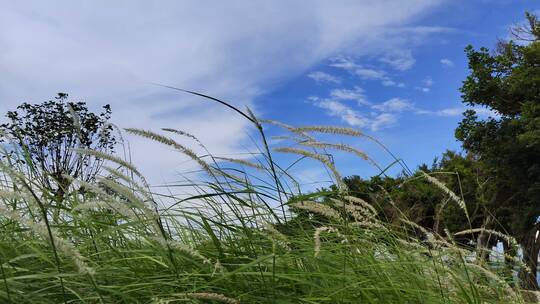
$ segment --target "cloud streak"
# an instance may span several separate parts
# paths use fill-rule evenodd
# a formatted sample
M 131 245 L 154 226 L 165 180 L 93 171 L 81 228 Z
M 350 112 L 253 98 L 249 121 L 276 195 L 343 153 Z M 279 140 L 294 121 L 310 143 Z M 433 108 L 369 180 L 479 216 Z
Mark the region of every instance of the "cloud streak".
M 452 67 L 454 66 L 454 62 L 447 58 L 443 58 L 439 60 L 441 61 L 440 62 L 443 66 L 448 67 Z
M 396 97 L 379 104 L 373 105 L 372 108 L 378 110 L 382 112 L 401 112 L 405 111 L 414 110 L 415 109 L 414 105 L 407 100 L 400 98 Z
M 363 89 L 357 86 L 352 89 L 353 90 L 347 89 L 333 89 L 330 93 L 331 98 L 339 100 L 351 100 L 356 101 L 359 106 L 362 105 L 370 105 L 370 104 L 367 100 L 367 98 Z
M 105 103 L 112 103 L 114 122 L 123 127 L 142 127 L 152 129 L 167 127 L 187 130 L 195 134 L 216 154 L 233 154 L 243 149 L 241 144 L 248 140 L 249 124 L 225 109 L 196 98 L 154 86 L 150 82 L 167 84 L 204 92 L 230 101 L 239 106 L 249 106 L 260 113 L 263 106 L 255 101 L 259 96 L 274 89 L 275 83 L 300 75 L 321 61 L 336 54 L 351 51 L 360 56 L 387 53 L 389 48 L 399 47 L 407 41 L 386 38 L 397 37 L 394 29 L 408 26 L 440 2 L 436 0 L 411 0 L 406 3 L 397 0 L 365 1 L 277 1 L 265 2 L 237 1 L 163 1 L 159 3 L 145 1 L 113 2 L 97 0 L 89 2 L 37 1 L 4 3 L 0 15 L 0 111 L 5 112 L 23 101 L 39 102 L 52 97 L 59 91 L 65 91 L 88 102 L 94 108 Z M 167 179 L 166 170 L 183 171 L 185 167 L 177 155 L 132 138 L 133 159 L 156 180 Z M 387 76 L 365 69 L 358 74 L 378 79 L 387 85 L 399 85 Z M 399 69 L 410 65 L 411 60 L 404 57 L 389 58 L 387 63 Z M 333 78 L 318 74 L 320 81 L 334 82 Z M 352 111 L 348 117 L 351 122 L 360 123 Z M 347 110 L 328 104 L 341 114 Z M 381 117 L 380 121 L 389 121 L 388 117 Z M 391 7 L 392 17 L 387 16 Z
M 387 54 L 380 59 L 380 61 L 387 64 L 393 68 L 397 70 L 402 71 L 408 70 L 412 68 L 416 61 L 412 54 L 411 50 L 397 50 Z
M 372 131 L 376 131 L 394 126 L 397 123 L 398 119 L 396 115 L 390 111 L 381 113 L 375 112 L 368 113 L 367 115 L 363 114 L 358 110 L 353 109 L 351 106 L 347 105 L 343 102 L 331 97 L 327 98 L 312 97 L 307 99 L 314 105 L 325 110 L 327 115 L 334 117 L 340 118 L 340 120 L 349 125 L 355 127 L 368 129 Z M 393 112 L 398 112 L 402 109 L 398 109 L 394 104 L 396 100 L 390 100 L 390 103 L 387 103 L 386 108 L 378 108 L 382 105 L 372 105 L 370 108 L 380 111 L 381 109 L 386 110 L 392 107 Z M 344 101 L 348 99 L 340 99 Z
M 403 83 L 394 81 L 384 70 L 366 67 L 357 63 L 351 59 L 344 57 L 337 57 L 332 60 L 333 62 L 329 65 L 332 67 L 342 69 L 358 77 L 363 80 L 373 80 L 378 81 L 384 86 L 392 86 L 403 87 L 406 85 Z
M 307 76 L 315 81 L 320 84 L 323 83 L 331 83 L 338 84 L 342 81 L 339 77 L 320 71 L 316 71 L 309 73 Z
M 499 114 L 486 108 L 476 107 L 451 107 L 438 110 L 430 110 L 418 107 L 407 99 L 395 97 L 379 103 L 373 103 L 367 100 L 364 90 L 356 86 L 353 91 L 345 88 L 331 90 L 328 97 L 324 98 L 313 96 L 308 98 L 311 104 L 325 110 L 326 114 L 330 116 L 340 118 L 341 121 L 351 126 L 376 131 L 393 127 L 399 124 L 400 114 L 405 113 L 428 116 L 449 117 L 460 117 L 464 111 L 473 109 L 482 118 L 499 117 Z M 424 81 L 428 85 L 432 85 L 433 81 L 429 78 Z M 356 108 L 352 105 L 346 103 L 350 101 L 356 101 Z

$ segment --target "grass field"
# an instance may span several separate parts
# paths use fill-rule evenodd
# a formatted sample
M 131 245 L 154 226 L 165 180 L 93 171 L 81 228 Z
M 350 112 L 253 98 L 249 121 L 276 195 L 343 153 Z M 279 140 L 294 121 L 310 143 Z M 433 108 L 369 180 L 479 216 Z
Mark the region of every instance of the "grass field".
M 523 303 L 519 290 L 496 273 L 496 268 L 474 263 L 475 250 L 454 244 L 452 237 L 457 231 L 448 231 L 446 235 L 432 234 L 404 218 L 397 224 L 390 224 L 381 217 L 377 208 L 353 197 L 342 183 L 340 174 L 326 154 L 334 150 L 348 151 L 369 161 L 367 156 L 347 146 L 317 141 L 317 134 L 329 133 L 335 136 L 363 136 L 355 130 L 329 127 L 296 128 L 280 124 L 290 132 L 290 141 L 304 144 L 279 148 L 277 152 L 294 153 L 324 167 L 333 175 L 336 186 L 330 190 L 308 191 L 299 186 L 286 169 L 273 160 L 262 131 L 261 152 L 258 157 L 247 160 L 201 158 L 172 138 L 186 137 L 187 133 L 170 130 L 159 133 L 135 129 L 126 131 L 148 138 L 149 143 L 166 145 L 193 159 L 201 169 L 197 180 L 185 180 L 181 186 L 192 194 L 180 196 L 154 192 L 134 165 L 116 157 L 83 150 L 77 152 L 108 159 L 99 180 L 90 184 L 75 180 L 62 202 L 52 203 L 51 194 L 37 183 L 24 163 L 5 157 L 0 164 L 2 175 L 0 194 L 0 298 L 2 303 Z M 432 179 L 433 186 L 447 192 L 443 185 Z M 389 197 L 379 204 L 391 205 L 393 200 Z M 455 195 L 453 203 L 460 204 L 460 199 Z

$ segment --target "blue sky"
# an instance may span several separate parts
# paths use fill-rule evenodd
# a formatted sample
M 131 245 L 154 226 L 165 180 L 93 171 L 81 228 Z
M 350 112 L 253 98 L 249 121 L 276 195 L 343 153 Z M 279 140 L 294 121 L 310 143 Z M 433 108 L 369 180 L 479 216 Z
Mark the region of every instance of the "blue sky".
M 509 38 L 508 27 L 523 21 L 525 11 L 533 11 L 540 6 L 532 1 L 455 1 L 441 5 L 415 22 L 415 26 L 432 32 L 418 41 L 396 47 L 395 52 L 376 54 L 370 56 L 338 55 L 323 60 L 302 74 L 279 85 L 277 89 L 259 98 L 267 115 L 291 124 L 326 124 L 341 125 L 359 128 L 383 142 L 387 147 L 404 160 L 411 169 L 423 163 L 431 164 L 434 158 L 448 149 L 460 151 L 460 144 L 454 139 L 454 130 L 458 124 L 466 107 L 461 101 L 459 89 L 468 72 L 467 61 L 464 50 L 467 45 L 493 47 L 499 39 Z M 357 174 L 366 178 L 378 173 L 377 169 L 351 158 L 340 157 L 341 169 L 346 174 Z M 366 151 L 384 164 L 392 163 L 392 159 L 377 146 L 363 140 L 343 140 Z M 483 109 L 476 109 L 481 116 L 497 115 Z M 392 174 L 398 173 L 403 169 L 395 165 Z
M 452 135 L 463 110 L 458 89 L 468 70 L 463 48 L 468 45 L 493 47 L 498 38 L 508 38 L 508 26 L 523 21 L 525 10 L 534 11 L 540 8 L 536 0 L 450 0 L 266 1 L 117 1 L 37 1 L 19 2 L 0 0 L 0 113 L 12 109 L 22 101 L 38 102 L 52 97 L 61 91 L 88 102 L 95 109 L 106 102 L 112 104 L 114 121 L 120 126 L 154 129 L 169 127 L 186 130 L 198 136 L 214 154 L 226 156 L 237 155 L 253 148 L 249 135 L 255 134 L 248 123 L 226 109 L 190 96 L 151 85 L 155 82 L 204 92 L 230 101 L 239 107 L 250 106 L 260 117 L 278 120 L 295 125 L 329 124 L 355 127 L 378 138 L 411 167 L 428 162 L 448 148 L 459 149 Z M 183 157 L 139 139 L 128 137 L 135 162 L 157 183 L 173 179 L 176 174 L 190 169 Z M 337 165 L 347 174 L 357 174 L 367 177 L 375 173 L 374 169 L 350 157 L 339 155 Z M 374 145 L 360 139 L 342 139 L 364 150 L 384 165 L 390 162 L 389 157 Z M 299 166 L 297 172 L 305 182 L 324 179 L 324 172 L 306 164 Z M 270 132 L 276 135 L 283 134 L 273 127 Z M 286 163 L 292 159 L 284 156 L 280 159 Z

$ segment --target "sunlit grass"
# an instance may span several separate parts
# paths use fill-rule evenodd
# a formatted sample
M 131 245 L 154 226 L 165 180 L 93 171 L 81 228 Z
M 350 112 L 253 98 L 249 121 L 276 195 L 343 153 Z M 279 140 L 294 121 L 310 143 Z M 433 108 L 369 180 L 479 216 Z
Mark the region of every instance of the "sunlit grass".
M 313 159 L 312 166 L 325 165 L 333 174 L 337 187 L 318 191 L 305 191 L 284 167 L 274 162 L 264 138 L 259 158 L 248 160 L 225 159 L 216 157 L 200 158 L 192 151 L 166 135 L 135 129 L 127 131 L 150 139 L 148 143 L 165 144 L 192 158 L 202 169 L 196 180 L 185 180 L 182 187 L 191 191 L 191 196 L 176 196 L 154 191 L 135 167 L 123 159 L 80 150 L 107 159 L 108 163 L 99 180 L 94 185 L 75 181 L 61 206 L 51 205 L 49 191 L 41 187 L 27 174 L 23 164 L 14 162 L 13 158 L 3 158 L 1 165 L 0 216 L 0 298 L 7 303 L 337 303 L 521 303 L 520 293 L 485 265 L 477 265 L 471 258 L 473 251 L 453 243 L 452 232 L 444 236 L 433 234 L 403 218 L 400 225 L 388 224 L 371 205 L 350 196 L 326 150 L 344 150 L 359 156 L 359 161 L 371 161 L 367 156 L 338 144 L 317 142 L 317 132 L 331 133 L 337 136 L 364 136 L 352 129 L 315 127 L 299 128 L 284 126 L 291 132 L 291 145 L 277 150 Z M 306 140 L 308 149 L 296 145 Z M 61 216 L 51 218 L 53 209 Z M 251 114 L 250 118 L 260 127 L 259 123 Z

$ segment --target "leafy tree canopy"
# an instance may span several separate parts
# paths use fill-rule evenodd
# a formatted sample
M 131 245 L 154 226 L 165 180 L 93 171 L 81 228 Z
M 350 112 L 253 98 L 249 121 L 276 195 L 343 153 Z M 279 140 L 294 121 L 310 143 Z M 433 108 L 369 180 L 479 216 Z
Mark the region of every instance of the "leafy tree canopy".
M 54 99 L 38 104 L 23 103 L 14 111 L 9 111 L 6 116 L 8 121 L 0 126 L 3 136 L 2 142 L 8 140 L 17 146 L 16 153 L 22 152 L 24 161 L 29 163 L 32 173 L 42 186 L 53 192 L 58 200 L 62 199 L 69 182 L 64 175 L 89 181 L 93 180 L 99 171 L 102 161 L 98 158 L 87 155 L 81 155 L 72 150 L 76 148 L 91 149 L 108 153 L 113 152 L 116 141 L 112 127 L 108 122 L 111 116 L 111 109 L 109 105 L 103 106 L 103 111 L 97 114 L 90 112 L 85 102 L 78 102 L 68 101 L 68 94 L 61 93 Z
M 488 209 L 495 214 L 497 218 L 520 242 L 524 251 L 524 259 L 532 270 L 531 278 L 524 278 L 526 288 L 536 288 L 536 263 L 540 246 L 536 238 L 536 234 L 540 212 L 540 115 L 540 21 L 535 15 L 527 14 L 528 26 L 514 29 L 513 32 L 518 41 L 500 42 L 496 50 L 492 52 L 485 48 L 475 49 L 471 46 L 466 48 L 470 72 L 461 89 L 463 102 L 472 105 L 481 105 L 499 114 L 487 119 L 480 119 L 473 110 L 465 111 L 464 117 L 456 130 L 456 138 L 463 142 L 463 148 L 474 155 L 486 170 L 486 174 L 491 177 L 491 182 L 494 186 L 495 192 L 489 203 Z

